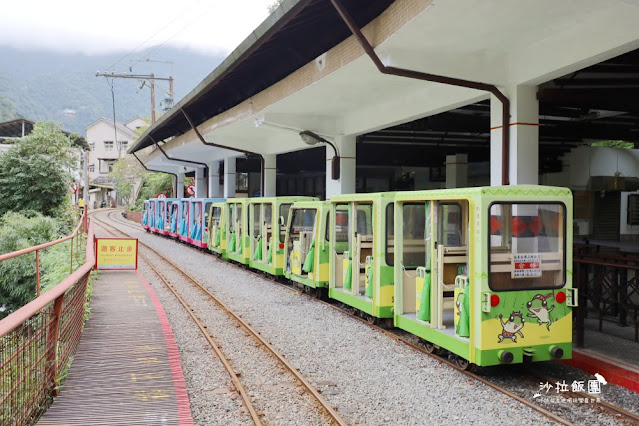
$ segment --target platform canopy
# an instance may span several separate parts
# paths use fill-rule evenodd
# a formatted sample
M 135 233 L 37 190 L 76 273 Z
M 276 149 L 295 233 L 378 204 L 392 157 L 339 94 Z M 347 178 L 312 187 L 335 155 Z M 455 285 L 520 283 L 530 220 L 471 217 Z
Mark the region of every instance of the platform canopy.
M 490 97 L 487 92 L 381 74 L 348 29 L 330 0 L 286 0 L 237 49 L 200 84 L 140 137 L 128 152 L 136 152 L 159 142 L 170 156 L 207 163 L 244 154 L 204 145 L 192 128 L 189 119 L 206 141 L 259 154 L 277 154 L 305 149 L 298 132 L 308 129 L 328 139 L 343 135 L 357 135 L 358 142 L 381 146 L 383 155 L 374 155 L 378 162 L 394 153 L 414 162 L 420 157 L 410 150 L 426 146 L 443 147 L 445 152 L 475 151 L 490 158 Z M 516 86 L 538 87 L 540 155 L 556 156 L 576 145 L 599 139 L 639 140 L 638 118 L 639 72 L 639 2 L 631 0 L 597 1 L 593 0 L 514 2 L 491 0 L 373 0 L 367 1 L 341 0 L 386 65 L 496 85 L 506 93 Z M 176 170 L 184 165 L 169 162 L 157 149 L 144 158 L 149 167 Z

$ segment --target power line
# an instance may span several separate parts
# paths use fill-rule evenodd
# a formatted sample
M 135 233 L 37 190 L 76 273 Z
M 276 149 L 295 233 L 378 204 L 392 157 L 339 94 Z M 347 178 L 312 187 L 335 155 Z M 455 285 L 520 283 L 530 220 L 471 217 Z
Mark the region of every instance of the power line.
M 192 9 L 196 5 L 202 1 L 198 0 L 195 3 L 187 5 L 183 9 L 175 18 L 158 30 L 128 53 L 123 56 L 106 69 L 110 69 L 115 67 L 119 63 L 131 55 L 161 32 L 171 25 L 179 19 L 188 11 Z

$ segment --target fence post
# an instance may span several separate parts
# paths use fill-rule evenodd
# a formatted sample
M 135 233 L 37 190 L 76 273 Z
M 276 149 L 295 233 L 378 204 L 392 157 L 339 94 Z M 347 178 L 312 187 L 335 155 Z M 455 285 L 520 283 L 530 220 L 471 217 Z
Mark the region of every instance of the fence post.
M 620 270 L 619 293 L 619 325 L 623 327 L 627 326 L 627 322 L 628 282 L 628 271 L 625 267 Z
M 47 352 L 48 354 L 47 359 L 50 370 L 49 382 L 53 384 L 51 392 L 53 396 L 58 396 L 58 363 L 57 348 L 59 337 L 60 322 L 64 297 L 64 293 L 55 299 L 54 304 L 49 331 L 47 338 Z
M 72 274 L 73 270 L 73 248 L 74 238 L 71 239 L 70 250 L 70 265 L 69 274 Z
M 35 253 L 36 273 L 36 296 L 39 297 L 40 295 L 41 290 L 40 275 L 40 267 L 39 254 L 39 250 L 36 250 Z

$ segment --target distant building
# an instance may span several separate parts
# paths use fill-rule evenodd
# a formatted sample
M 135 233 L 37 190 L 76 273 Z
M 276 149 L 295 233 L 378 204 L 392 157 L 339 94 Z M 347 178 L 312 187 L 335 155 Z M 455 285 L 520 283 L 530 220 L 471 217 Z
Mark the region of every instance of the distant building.
M 126 152 L 131 143 L 136 137 L 136 130 L 148 124 L 140 117 L 136 117 L 124 123 L 119 122 L 103 118 L 99 119 L 86 128 L 86 138 L 90 146 L 89 170 L 90 186 L 88 203 L 90 208 L 98 208 L 104 201 L 107 207 L 114 207 L 121 203 L 114 188 L 113 181 L 108 175 L 112 170 L 113 166 Z

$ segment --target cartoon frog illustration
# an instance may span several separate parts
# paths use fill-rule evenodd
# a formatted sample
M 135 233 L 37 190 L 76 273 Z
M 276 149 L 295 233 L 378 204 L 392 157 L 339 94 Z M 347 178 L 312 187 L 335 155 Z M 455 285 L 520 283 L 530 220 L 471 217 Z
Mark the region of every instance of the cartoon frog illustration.
M 517 333 L 523 338 L 525 337 L 521 331 L 524 326 L 526 321 L 520 312 L 512 312 L 509 318 L 505 323 L 503 320 L 503 315 L 499 313 L 499 317 L 502 327 L 502 333 L 498 335 L 499 340 L 498 343 L 502 343 L 504 339 L 511 339 L 515 344 L 517 340 Z M 516 318 L 519 318 L 519 321 L 516 321 Z
M 545 295 L 540 294 L 536 294 L 531 301 L 527 302 L 527 309 L 531 312 L 526 316 L 533 318 L 537 318 L 539 325 L 546 324 L 547 330 L 550 331 L 550 327 L 552 323 L 552 318 L 549 313 L 554 309 L 555 305 L 553 305 L 548 309 L 548 304 L 547 299 L 552 297 L 552 293 L 549 293 Z

